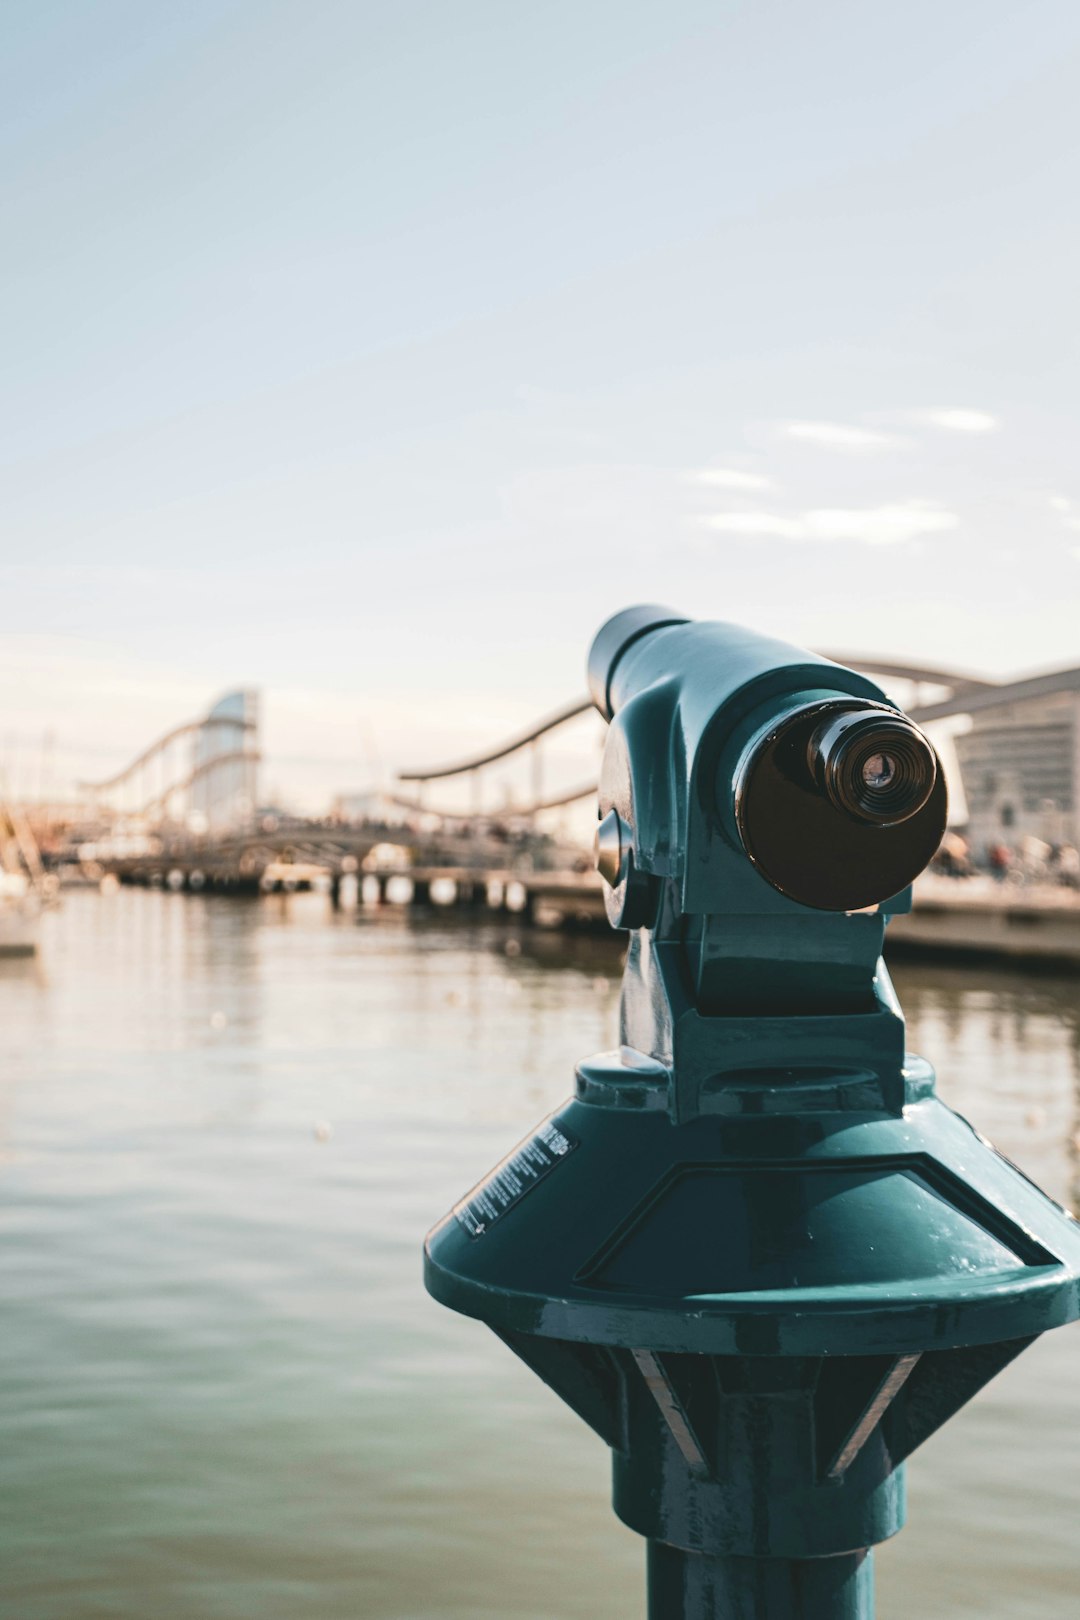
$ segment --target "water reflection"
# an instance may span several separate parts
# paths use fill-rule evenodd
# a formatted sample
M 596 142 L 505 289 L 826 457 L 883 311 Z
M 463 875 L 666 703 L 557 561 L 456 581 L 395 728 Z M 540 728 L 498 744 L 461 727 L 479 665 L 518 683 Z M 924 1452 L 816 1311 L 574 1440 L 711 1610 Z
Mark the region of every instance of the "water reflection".
M 333 917 L 315 895 L 244 902 L 122 891 L 115 896 L 73 895 L 48 921 L 41 965 L 0 963 L 0 1076 L 3 1335 L 0 1339 L 0 1612 L 17 1620 L 346 1620 L 593 1620 L 642 1614 L 642 1548 L 611 1515 L 605 1450 L 489 1333 L 430 1304 L 419 1285 L 418 1243 L 427 1225 L 568 1089 L 573 1060 L 614 1040 L 618 945 L 470 927 L 448 913 L 423 926 L 397 914 Z M 910 1528 L 880 1555 L 882 1620 L 918 1614 L 1061 1620 L 1075 1608 L 1080 1477 L 1069 1433 L 1080 1417 L 1072 1334 L 1049 1335 L 915 1459 Z M 1080 1047 L 1075 983 L 901 963 L 895 972 L 916 1047 L 936 1062 L 944 1096 L 1063 1201 L 1078 1199 Z
M 892 969 L 908 1022 L 908 1047 L 930 1057 L 937 1068 L 940 1095 L 1013 1157 L 1056 1199 L 1074 1210 L 1080 1209 L 1080 979 L 926 964 L 904 961 Z

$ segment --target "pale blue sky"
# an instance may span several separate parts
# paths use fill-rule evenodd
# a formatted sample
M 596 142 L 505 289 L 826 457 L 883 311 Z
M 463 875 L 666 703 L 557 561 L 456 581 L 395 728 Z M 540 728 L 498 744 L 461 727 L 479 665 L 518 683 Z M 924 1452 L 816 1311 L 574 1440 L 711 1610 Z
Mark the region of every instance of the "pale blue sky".
M 272 782 L 302 801 L 364 780 L 373 749 L 389 765 L 467 750 L 576 693 L 589 634 L 614 607 L 642 598 L 751 622 L 812 645 L 863 647 L 993 671 L 1080 662 L 1080 95 L 1080 9 L 1071 0 L 775 3 L 408 3 L 7 2 L 0 59 L 3 361 L 0 754 L 24 777 L 51 728 L 56 783 L 118 765 L 153 733 L 239 681 L 264 688 Z

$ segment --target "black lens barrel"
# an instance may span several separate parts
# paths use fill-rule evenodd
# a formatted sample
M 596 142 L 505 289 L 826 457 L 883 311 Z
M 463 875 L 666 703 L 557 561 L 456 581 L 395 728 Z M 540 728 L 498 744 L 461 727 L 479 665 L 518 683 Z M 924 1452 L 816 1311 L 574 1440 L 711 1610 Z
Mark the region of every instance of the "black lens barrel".
M 808 762 L 812 774 L 834 805 L 857 820 L 885 827 L 904 822 L 921 810 L 931 796 L 938 772 L 935 750 L 921 731 L 903 716 L 862 709 L 834 714 L 815 730 L 808 746 Z
M 879 904 L 901 892 L 928 865 L 945 831 L 948 809 L 946 782 L 931 742 L 894 707 L 839 695 L 834 700 L 811 701 L 788 711 L 761 732 L 745 753 L 735 775 L 735 819 L 742 844 L 755 868 L 777 891 L 805 906 L 832 911 L 856 911 Z M 718 792 L 727 792 L 726 764 L 718 777 Z

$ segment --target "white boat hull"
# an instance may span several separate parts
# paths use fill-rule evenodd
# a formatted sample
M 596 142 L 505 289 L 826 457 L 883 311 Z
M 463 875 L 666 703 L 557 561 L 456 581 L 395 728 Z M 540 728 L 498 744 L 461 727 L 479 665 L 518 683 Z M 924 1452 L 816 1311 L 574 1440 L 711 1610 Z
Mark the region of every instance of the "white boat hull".
M 0 957 L 33 955 L 38 950 L 40 907 L 34 897 L 16 901 L 0 898 Z

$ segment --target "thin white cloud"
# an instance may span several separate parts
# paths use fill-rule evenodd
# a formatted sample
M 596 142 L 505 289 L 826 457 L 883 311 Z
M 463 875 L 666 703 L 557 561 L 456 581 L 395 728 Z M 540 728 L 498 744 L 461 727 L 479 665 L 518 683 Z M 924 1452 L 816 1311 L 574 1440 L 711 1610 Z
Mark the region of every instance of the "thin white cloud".
M 772 487 L 772 480 L 763 475 L 730 468 L 714 467 L 699 470 L 693 474 L 694 481 L 711 487 L 751 492 L 765 490 Z
M 899 448 L 908 441 L 896 435 L 845 424 L 825 421 L 790 421 L 784 424 L 784 431 L 789 437 L 830 449 L 850 453 L 860 453 Z
M 741 512 L 733 511 L 711 515 L 703 520 L 707 526 L 720 532 L 748 536 L 772 536 L 791 539 L 806 539 L 805 518 L 797 516 L 790 517 L 772 513 L 751 511 Z
M 1065 527 L 1071 530 L 1080 530 L 1080 503 L 1070 498 L 1059 495 L 1049 496 L 1049 504 L 1051 508 L 1061 519 Z
M 980 410 L 964 408 L 938 408 L 917 413 L 917 419 L 932 426 L 948 431 L 972 434 L 982 434 L 997 431 L 1001 425 L 1000 419 L 991 413 Z
M 957 515 L 932 503 L 913 501 L 868 508 L 840 509 L 814 509 L 794 514 L 783 514 L 760 511 L 727 512 L 715 514 L 704 520 L 709 527 L 719 532 L 747 537 L 772 537 L 803 542 L 851 542 L 877 546 L 897 544 L 928 535 L 954 530 L 960 524 Z

